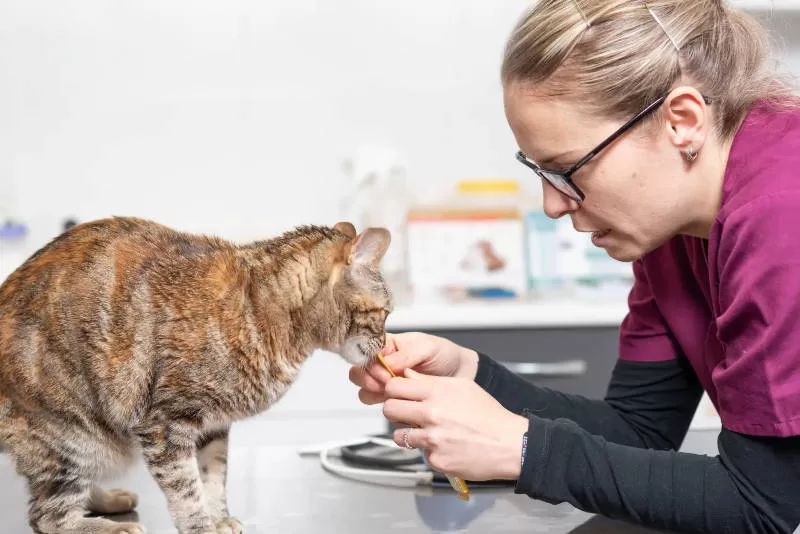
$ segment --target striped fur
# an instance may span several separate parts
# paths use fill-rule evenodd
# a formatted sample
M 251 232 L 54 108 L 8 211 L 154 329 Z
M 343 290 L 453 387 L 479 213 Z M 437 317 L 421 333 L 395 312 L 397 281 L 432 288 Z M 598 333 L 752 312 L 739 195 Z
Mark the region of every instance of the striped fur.
M 384 344 L 384 322 L 391 309 L 391 297 L 380 274 L 380 261 L 389 244 L 388 231 L 372 228 L 357 236 L 351 224 L 340 223 L 333 228 L 312 226 L 298 228 L 277 238 L 241 246 L 216 238 L 179 233 L 156 223 L 133 218 L 112 218 L 75 226 L 38 251 L 0 286 L 0 443 L 15 460 L 17 471 L 28 480 L 30 495 L 29 522 L 36 533 L 143 533 L 141 526 L 86 516 L 88 510 L 103 514 L 127 512 L 136 507 L 136 496 L 123 490 L 103 490 L 97 483 L 143 456 L 148 469 L 165 494 L 173 521 L 181 534 L 242 532 L 240 523 L 229 517 L 226 496 L 228 433 L 232 422 L 264 411 L 280 399 L 293 382 L 302 363 L 317 348 L 340 353 L 350 364 L 366 364 Z

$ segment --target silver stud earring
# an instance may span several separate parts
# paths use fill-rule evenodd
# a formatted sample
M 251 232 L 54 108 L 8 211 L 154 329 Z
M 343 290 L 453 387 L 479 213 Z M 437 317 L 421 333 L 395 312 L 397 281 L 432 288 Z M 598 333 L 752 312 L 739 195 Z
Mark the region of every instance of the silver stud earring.
M 697 154 L 691 146 L 687 148 L 686 153 L 686 157 L 688 161 L 693 161 L 697 158 Z

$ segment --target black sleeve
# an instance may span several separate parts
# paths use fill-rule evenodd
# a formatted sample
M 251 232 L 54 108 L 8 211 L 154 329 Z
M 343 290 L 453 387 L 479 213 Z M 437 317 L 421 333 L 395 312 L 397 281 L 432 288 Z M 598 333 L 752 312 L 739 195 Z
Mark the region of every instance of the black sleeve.
M 722 430 L 718 445 L 720 455 L 713 457 L 675 452 L 684 438 L 703 389 L 685 360 L 645 363 L 619 361 L 615 367 L 605 400 L 592 400 L 535 386 L 481 353 L 476 381 L 506 408 L 529 417 L 528 445 L 516 491 L 551 503 L 568 502 L 582 510 L 647 526 L 682 532 L 747 533 L 791 533 L 800 521 L 800 438 L 759 438 Z
M 533 416 L 529 418 L 528 442 L 522 469 L 515 491 L 551 503 L 567 502 L 585 511 L 632 522 L 648 527 L 680 532 L 732 534 L 745 533 L 791 533 L 800 522 L 800 437 L 778 438 L 760 438 L 736 433 L 723 429 L 718 440 L 719 456 L 713 457 L 679 452 L 648 450 L 611 443 L 580 428 L 575 422 L 565 419 L 549 420 Z
M 635 447 L 655 449 L 678 449 L 684 438 L 702 394 L 702 388 L 696 376 L 685 359 L 657 362 L 640 362 L 618 361 L 613 371 L 605 400 L 591 400 L 580 396 L 566 394 L 535 385 L 511 372 L 488 356 L 480 353 L 476 382 L 507 409 L 518 414 L 546 419 L 569 418 L 591 434 L 601 436 L 611 442 Z

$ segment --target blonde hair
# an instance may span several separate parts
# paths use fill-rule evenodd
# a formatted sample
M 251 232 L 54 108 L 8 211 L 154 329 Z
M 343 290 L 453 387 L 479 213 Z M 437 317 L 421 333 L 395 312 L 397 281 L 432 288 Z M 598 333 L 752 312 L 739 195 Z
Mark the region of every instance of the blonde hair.
M 753 104 L 760 100 L 782 106 L 798 106 L 789 86 L 770 66 L 771 47 L 766 29 L 753 17 L 741 11 L 726 7 L 721 0 L 540 0 L 518 22 L 507 44 L 501 70 L 503 83 L 520 82 L 539 88 L 545 86 L 548 95 L 571 95 L 609 117 L 629 118 L 670 90 L 679 79 L 689 79 L 704 96 L 712 97 L 716 132 L 723 138 L 731 138 Z

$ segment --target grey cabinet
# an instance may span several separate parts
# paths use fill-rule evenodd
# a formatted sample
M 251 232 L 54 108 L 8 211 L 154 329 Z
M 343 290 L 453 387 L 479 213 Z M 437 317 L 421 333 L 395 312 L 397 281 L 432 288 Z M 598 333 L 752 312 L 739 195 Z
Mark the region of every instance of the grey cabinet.
M 602 399 L 605 395 L 612 371 L 618 358 L 619 328 L 608 326 L 569 326 L 571 327 L 459 329 L 416 329 L 434 335 L 447 338 L 461 345 L 483 352 L 534 384 L 567 393 L 576 394 L 595 399 Z M 390 424 L 389 430 L 396 428 Z
M 469 329 L 424 330 L 429 333 L 447 338 L 461 345 L 469 347 L 484 353 L 536 384 L 561 391 L 599 399 L 604 397 L 611 372 L 618 357 L 619 329 L 612 327 L 565 327 L 557 328 Z

